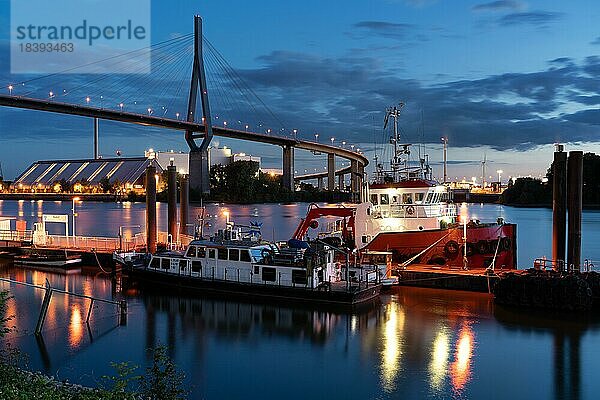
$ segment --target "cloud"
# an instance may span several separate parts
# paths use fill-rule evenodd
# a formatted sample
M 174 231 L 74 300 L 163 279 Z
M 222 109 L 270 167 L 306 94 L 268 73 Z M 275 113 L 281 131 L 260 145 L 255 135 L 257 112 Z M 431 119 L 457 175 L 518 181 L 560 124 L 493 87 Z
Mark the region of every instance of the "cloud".
M 595 45 L 600 45 L 600 36 L 598 37 L 591 42 L 590 43 L 590 44 Z
M 530 12 L 520 12 L 508 14 L 503 16 L 498 19 L 498 23 L 502 26 L 531 25 L 539 27 L 558 21 L 563 17 L 563 13 L 544 11 L 532 11 Z
M 261 57 L 263 65 L 259 68 L 238 71 L 271 104 L 275 104 L 274 112 L 299 130 L 300 136 L 309 137 L 317 131 L 324 135 L 343 136 L 350 142 L 382 142 L 383 109 L 401 100 L 408 102 L 403 111 L 401 123 L 410 141 L 419 139 L 415 132 L 419 132 L 421 109 L 425 116 L 425 142 L 438 143 L 440 134 L 448 135 L 457 147 L 472 147 L 486 145 L 498 150 L 511 149 L 525 150 L 557 141 L 596 141 L 600 132 L 600 112 L 586 111 L 600 99 L 600 90 L 596 83 L 600 75 L 600 57 L 589 57 L 579 64 L 567 58 L 551 60 L 547 69 L 528 73 L 511 73 L 492 75 L 481 79 L 453 81 L 430 86 L 415 80 L 402 78 L 384 68 L 376 58 L 326 58 L 303 53 L 292 53 L 280 51 Z
M 498 0 L 490 2 L 478 4 L 473 6 L 472 9 L 474 11 L 498 11 L 511 10 L 516 11 L 520 10 L 524 8 L 524 4 L 520 1 L 508 0 Z
M 352 34 L 356 37 L 374 36 L 392 39 L 402 39 L 407 38 L 411 31 L 415 29 L 415 25 L 404 23 L 396 23 L 381 21 L 361 21 L 353 25 L 353 30 Z

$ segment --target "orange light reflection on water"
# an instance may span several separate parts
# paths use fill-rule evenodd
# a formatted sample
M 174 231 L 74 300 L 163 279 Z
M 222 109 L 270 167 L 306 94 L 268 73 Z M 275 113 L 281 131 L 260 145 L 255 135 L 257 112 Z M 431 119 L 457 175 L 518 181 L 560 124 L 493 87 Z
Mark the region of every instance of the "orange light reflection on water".
M 74 303 L 72 309 L 70 320 L 68 336 L 71 348 L 75 348 L 79 346 L 83 338 L 84 331 L 81 305 L 77 303 Z
M 455 358 L 454 362 L 451 365 L 450 371 L 453 388 L 457 391 L 459 391 L 463 389 L 470 378 L 471 374 L 471 360 L 473 355 L 474 343 L 474 335 L 473 331 L 469 325 L 465 323 L 460 331 L 458 340 L 456 345 Z

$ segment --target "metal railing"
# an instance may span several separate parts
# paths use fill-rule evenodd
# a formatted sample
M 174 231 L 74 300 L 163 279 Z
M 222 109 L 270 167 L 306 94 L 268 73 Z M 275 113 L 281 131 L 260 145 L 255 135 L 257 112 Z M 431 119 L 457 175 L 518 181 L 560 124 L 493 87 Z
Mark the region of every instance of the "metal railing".
M 5 230 L 0 230 L 0 240 L 13 241 L 31 241 L 33 237 L 33 232 L 30 230 L 19 231 Z

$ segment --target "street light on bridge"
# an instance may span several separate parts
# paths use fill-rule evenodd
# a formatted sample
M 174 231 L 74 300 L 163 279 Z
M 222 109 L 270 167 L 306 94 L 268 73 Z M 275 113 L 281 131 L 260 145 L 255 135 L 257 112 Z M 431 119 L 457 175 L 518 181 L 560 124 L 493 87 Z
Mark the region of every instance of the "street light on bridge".
M 89 105 L 90 100 L 91 100 L 89 96 L 88 95 L 85 99 L 87 105 Z
M 315 133 L 314 137 L 315 135 L 315 141 L 318 142 L 318 140 L 319 134 L 317 133 Z
M 9 95 L 12 95 L 12 91 L 14 87 L 12 86 L 14 85 L 8 85 Z
M 124 103 L 120 102 L 122 103 L 119 103 L 120 110 L 123 111 Z
M 331 144 L 333 147 L 335 139 L 334 137 L 333 137 L 329 140 L 331 140 Z

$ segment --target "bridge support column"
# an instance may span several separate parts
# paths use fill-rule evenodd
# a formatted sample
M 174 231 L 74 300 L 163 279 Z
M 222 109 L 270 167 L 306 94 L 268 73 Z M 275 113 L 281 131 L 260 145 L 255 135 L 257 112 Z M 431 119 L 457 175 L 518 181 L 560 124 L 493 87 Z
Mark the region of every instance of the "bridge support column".
M 294 191 L 294 147 L 287 145 L 283 147 L 283 186 L 291 191 Z
M 189 184 L 192 189 L 202 195 L 210 193 L 210 175 L 208 149 L 203 151 L 201 149 L 190 151 L 189 156 Z
M 333 153 L 329 153 L 327 159 L 327 173 L 328 171 L 327 180 L 327 187 L 329 191 L 334 191 L 335 189 L 335 156 Z
M 188 221 L 189 209 L 189 181 L 187 175 L 181 175 L 180 180 L 180 228 L 179 230 L 181 234 L 188 234 L 187 225 Z
M 359 196 L 357 194 L 360 188 L 358 177 L 359 173 L 358 172 L 358 162 L 355 160 L 351 160 L 351 186 L 350 184 L 351 189 L 352 199 L 353 201 L 357 201 Z
M 167 168 L 167 172 L 168 178 L 167 177 L 168 189 L 168 233 L 170 237 L 171 242 L 176 242 L 177 236 L 177 173 L 176 168 L 173 164 L 173 160 Z
M 338 189 L 341 191 L 345 191 L 344 176 L 345 175 L 341 174 L 338 177 Z
M 152 253 L 156 253 L 157 239 L 156 210 L 156 169 L 154 165 L 150 164 L 146 169 L 146 243 L 148 252 Z
M 358 163 L 358 190 L 359 188 L 358 195 L 359 193 L 358 201 L 359 203 L 365 201 L 367 197 L 367 191 L 364 180 L 365 180 L 364 164 L 360 163 Z
M 318 177 L 320 178 L 317 178 L 317 187 L 319 191 L 322 191 L 324 188 L 324 179 L 322 177 Z

